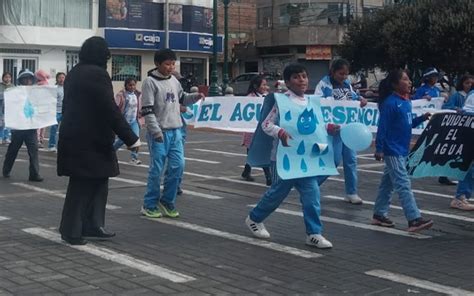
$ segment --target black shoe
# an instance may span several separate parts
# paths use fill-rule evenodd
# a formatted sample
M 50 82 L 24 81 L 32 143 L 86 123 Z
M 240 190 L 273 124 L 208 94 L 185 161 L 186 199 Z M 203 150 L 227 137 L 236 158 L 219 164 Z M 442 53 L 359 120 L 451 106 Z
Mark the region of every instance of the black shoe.
M 83 236 L 86 237 L 108 238 L 112 238 L 113 237 L 116 235 L 114 232 L 110 232 L 105 229 L 106 228 L 101 227 L 100 228 L 93 230 L 91 230 L 83 231 Z
M 7 173 L 3 172 L 3 177 L 6 178 L 10 178 L 10 173 Z
M 266 179 L 266 184 L 267 186 L 271 186 L 272 184 L 272 180 L 269 178 Z
M 247 181 L 253 182 L 254 180 L 254 179 L 251 175 L 251 169 L 250 165 L 246 164 L 244 169 L 241 175 L 242 178 Z
M 71 245 L 83 245 L 87 244 L 87 240 L 83 239 L 82 237 L 76 238 L 69 237 L 64 235 L 61 235 L 61 239 L 66 242 L 70 244 Z
M 177 190 L 177 195 L 182 195 L 183 193 L 183 191 L 179 186 Z
M 371 224 L 374 225 L 385 227 L 394 227 L 395 225 L 396 224 L 387 217 L 378 215 L 373 215 L 373 219 Z
M 42 182 L 44 180 L 41 176 L 37 176 L 31 177 L 30 175 L 29 180 L 29 181 L 36 182 Z
M 446 177 L 439 177 L 438 181 L 440 184 L 447 185 L 456 185 L 458 184 L 450 180 Z
M 433 220 L 429 219 L 426 220 L 421 217 L 410 221 L 409 220 L 408 227 L 409 225 L 408 232 L 416 232 L 422 230 L 432 228 L 430 227 L 434 224 Z

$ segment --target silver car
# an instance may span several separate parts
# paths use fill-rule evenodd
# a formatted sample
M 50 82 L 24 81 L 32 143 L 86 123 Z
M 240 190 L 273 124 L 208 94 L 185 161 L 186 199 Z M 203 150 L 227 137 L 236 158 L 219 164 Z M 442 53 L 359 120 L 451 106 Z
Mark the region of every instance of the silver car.
M 242 96 L 247 95 L 247 91 L 249 87 L 250 81 L 252 78 L 258 75 L 263 75 L 266 80 L 271 92 L 274 92 L 275 90 L 277 80 L 273 75 L 269 74 L 263 74 L 256 72 L 250 72 L 248 73 L 244 73 L 239 75 L 233 79 L 231 81 L 229 85 L 229 86 L 233 88 L 234 94 L 234 95 L 238 96 Z

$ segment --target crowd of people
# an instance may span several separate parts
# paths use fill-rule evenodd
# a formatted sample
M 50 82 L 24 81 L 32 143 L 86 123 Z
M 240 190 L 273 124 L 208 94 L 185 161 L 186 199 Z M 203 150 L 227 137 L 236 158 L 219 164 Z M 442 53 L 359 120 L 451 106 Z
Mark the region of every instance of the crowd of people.
M 109 238 L 116 234 L 105 229 L 105 207 L 107 200 L 109 178 L 119 174 L 116 151 L 125 144 L 131 152 L 131 163 L 139 166 L 140 129 L 144 128 L 150 158 L 148 176 L 141 214 L 149 218 L 177 218 L 180 214 L 176 206 L 176 197 L 182 193 L 181 185 L 184 168 L 184 148 L 186 133 L 186 124 L 182 116 L 188 106 L 204 99 L 204 94 L 192 89 L 190 93 L 185 92 L 177 77 L 175 70 L 176 54 L 170 49 L 158 50 L 153 57 L 155 66 L 142 82 L 141 93 L 137 88 L 137 81 L 131 78 L 125 80 L 123 89 L 114 95 L 111 80 L 106 68 L 110 53 L 105 40 L 99 37 L 92 37 L 85 41 L 79 53 L 79 63 L 68 74 L 56 73 L 57 97 L 57 124 L 50 127 L 48 149 L 57 152 L 57 175 L 70 177 L 59 230 L 64 241 L 74 245 L 84 245 L 87 237 Z M 417 232 L 431 227 L 434 221 L 422 217 L 412 190 L 406 167 L 406 160 L 409 152 L 412 128 L 429 119 L 428 113 L 412 120 L 411 100 L 439 97 L 440 93 L 436 86 L 440 73 L 434 68 L 427 68 L 423 74 L 424 84 L 412 95 L 412 84 L 406 70 L 392 70 L 380 84 L 378 105 L 380 112 L 380 120 L 377 133 L 374 158 L 385 163 L 373 211 L 372 224 L 382 227 L 395 227 L 388 214 L 392 191 L 398 194 L 408 225 L 408 232 Z M 253 182 L 251 156 L 257 149 L 264 158 L 259 164 L 263 169 L 268 188 L 257 205 L 251 210 L 245 222 L 252 234 L 259 238 L 268 239 L 270 234 L 262 222 L 278 208 L 294 186 L 300 194 L 307 237 L 306 244 L 319 248 L 332 248 L 332 243 L 322 236 L 320 188 L 329 176 L 319 176 L 281 180 L 276 169 L 276 153 L 278 145 L 287 146 L 293 135 L 280 126 L 279 108 L 274 94 L 270 93 L 266 80 L 261 76 L 255 76 L 250 82 L 247 96 L 261 97 L 263 101 L 262 112 L 255 133 L 243 133 L 242 145 L 249 155 L 241 176 L 246 181 Z M 25 143 L 30 159 L 29 180 L 39 182 L 43 180 L 39 172 L 38 148 L 44 140 L 44 130 L 12 130 L 10 134 L 4 123 L 4 91 L 12 86 L 12 75 L 4 72 L 0 86 L 0 140 L 8 146 L 3 165 L 3 177 L 9 178 L 20 147 Z M 315 95 L 324 99 L 358 101 L 362 109 L 368 101 L 353 90 L 348 78 L 351 64 L 343 58 L 332 61 L 328 74 L 315 86 Z M 345 202 L 356 205 L 363 204 L 364 200 L 358 193 L 357 153 L 342 142 L 339 125 L 329 123 L 325 128 L 332 138 L 335 166 L 342 162 L 345 182 Z M 282 71 L 286 88 L 282 91 L 288 98 L 288 105 L 308 106 L 308 71 L 300 64 L 290 64 Z M 444 107 L 459 112 L 474 112 L 473 76 L 465 75 L 458 80 L 455 93 L 447 98 Z M 457 192 L 450 206 L 460 210 L 474 210 L 474 205 L 469 202 L 472 192 L 472 167 L 465 179 L 458 182 Z M 49 74 L 41 70 L 34 73 L 24 68 L 17 77 L 18 85 L 48 84 Z M 269 150 L 263 152 L 256 142 L 272 139 Z M 454 184 L 450 179 L 439 179 L 444 184 Z M 55 144 L 59 125 L 59 141 Z M 162 175 L 164 188 L 160 189 Z

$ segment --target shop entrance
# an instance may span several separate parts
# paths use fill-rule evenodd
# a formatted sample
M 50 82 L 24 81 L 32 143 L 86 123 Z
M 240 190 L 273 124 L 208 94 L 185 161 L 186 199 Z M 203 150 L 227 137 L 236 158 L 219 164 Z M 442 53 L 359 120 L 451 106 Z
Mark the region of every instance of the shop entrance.
M 205 85 L 207 84 L 206 74 L 205 70 L 206 60 L 198 58 L 191 58 L 181 57 L 180 60 L 180 71 L 183 78 L 181 82 L 185 91 L 189 92 L 189 90 L 192 86 Z

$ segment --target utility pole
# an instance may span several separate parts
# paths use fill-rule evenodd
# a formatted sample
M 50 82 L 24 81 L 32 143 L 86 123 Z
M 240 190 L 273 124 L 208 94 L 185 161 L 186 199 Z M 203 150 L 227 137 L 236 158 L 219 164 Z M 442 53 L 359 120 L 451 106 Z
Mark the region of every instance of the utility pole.
M 224 8 L 224 55 L 223 76 L 223 90 L 224 92 L 227 87 L 229 82 L 228 59 L 228 36 L 229 38 L 228 29 L 228 9 L 230 1 L 231 0 L 223 0 Z
M 164 22 L 165 40 L 165 44 L 164 46 L 165 48 L 169 48 L 169 13 L 169 0 L 165 0 L 164 13 Z
M 219 94 L 218 84 L 217 61 L 217 46 L 218 38 L 217 34 L 218 10 L 217 0 L 213 0 L 213 49 L 212 64 L 211 81 L 209 91 L 209 96 L 218 96 Z

